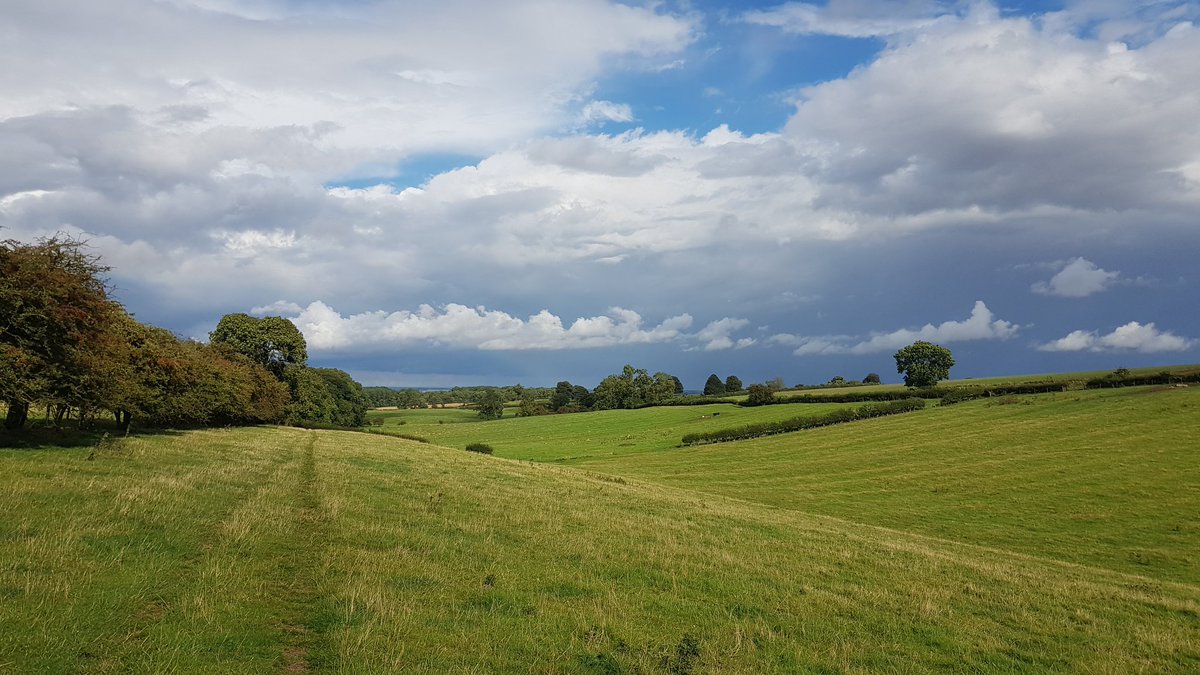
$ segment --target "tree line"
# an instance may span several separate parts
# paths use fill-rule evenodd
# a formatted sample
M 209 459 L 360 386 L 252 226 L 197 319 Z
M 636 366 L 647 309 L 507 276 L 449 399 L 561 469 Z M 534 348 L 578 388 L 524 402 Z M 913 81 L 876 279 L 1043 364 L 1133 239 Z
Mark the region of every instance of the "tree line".
M 72 416 L 81 426 L 109 414 L 121 432 L 133 426 L 168 427 L 287 423 L 305 425 L 362 426 L 367 406 L 361 386 L 342 370 L 308 367 L 304 337 L 292 323 L 280 317 L 255 318 L 244 314 L 225 315 L 206 343 L 180 338 L 166 330 L 139 322 L 110 296 L 105 274 L 110 270 L 81 241 L 55 236 L 30 244 L 12 240 L 0 241 L 0 401 L 5 404 L 5 429 L 23 430 L 33 414 L 43 414 L 57 427 Z

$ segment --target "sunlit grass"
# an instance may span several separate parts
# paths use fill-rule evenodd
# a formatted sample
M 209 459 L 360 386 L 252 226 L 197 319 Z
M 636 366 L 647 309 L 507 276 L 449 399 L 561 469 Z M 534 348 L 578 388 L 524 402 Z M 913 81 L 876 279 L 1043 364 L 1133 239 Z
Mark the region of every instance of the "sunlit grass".
M 977 671 L 1192 672 L 1200 669 L 1200 474 L 1194 439 L 1200 437 L 1200 388 L 1141 387 L 979 401 L 752 441 L 688 448 L 675 447 L 683 432 L 744 424 L 754 416 L 824 410 L 825 406 L 664 408 L 479 422 L 470 411 L 395 411 L 385 427 L 438 438 L 447 448 L 367 434 L 271 428 L 165 433 L 57 448 L 44 439 L 0 454 L 0 672 L 632 672 Z M 473 440 L 492 444 L 501 457 L 482 456 L 459 449 Z M 521 460 L 569 461 L 570 467 Z

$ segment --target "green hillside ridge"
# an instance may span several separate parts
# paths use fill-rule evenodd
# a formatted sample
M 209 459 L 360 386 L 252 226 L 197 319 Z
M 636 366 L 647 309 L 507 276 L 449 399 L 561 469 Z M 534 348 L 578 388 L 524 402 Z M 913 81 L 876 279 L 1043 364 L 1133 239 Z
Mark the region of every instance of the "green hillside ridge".
M 1185 670 L 1200 667 L 1197 627 L 1200 587 L 994 550 L 739 500 L 553 466 L 518 462 L 365 434 L 261 428 L 129 438 L 87 460 L 88 450 L 5 450 L 1 506 L 11 515 L 0 527 L 0 663 L 17 671 L 154 672 L 448 672 L 795 672 L 800 670 L 969 669 Z
M 21 449 L 0 449 L 0 573 L 0 672 L 761 672 L 930 670 L 1196 671 L 1200 665 L 1200 475 L 1194 439 L 1200 437 L 1200 386 L 1123 388 L 989 399 L 742 442 L 681 449 L 681 434 L 840 408 L 842 404 L 741 408 L 725 404 L 478 421 L 471 410 L 383 411 L 384 431 L 426 436 L 446 447 L 372 434 L 270 427 L 162 433 L 56 448 L 40 438 Z M 492 444 L 498 457 L 477 456 L 460 448 L 474 441 Z
M 477 424 L 437 425 L 428 414 L 424 423 L 400 427 L 422 435 L 436 428 L 438 442 L 458 446 L 475 440 L 492 444 L 500 455 L 518 459 L 555 460 L 601 472 L 987 546 L 1192 583 L 1200 578 L 1200 465 L 1195 438 L 1200 438 L 1200 386 L 1184 387 L 1138 387 L 992 399 L 767 438 L 703 447 L 677 448 L 680 432 L 647 423 L 675 413 L 692 425 L 716 428 L 740 425 L 750 417 L 687 418 L 688 407 L 507 420 Z M 750 413 L 808 411 L 810 406 L 714 407 Z M 591 442 L 577 434 L 560 444 L 553 430 L 555 423 L 589 429 Z M 640 433 L 625 419 L 647 422 Z M 618 437 L 633 445 L 613 448 Z

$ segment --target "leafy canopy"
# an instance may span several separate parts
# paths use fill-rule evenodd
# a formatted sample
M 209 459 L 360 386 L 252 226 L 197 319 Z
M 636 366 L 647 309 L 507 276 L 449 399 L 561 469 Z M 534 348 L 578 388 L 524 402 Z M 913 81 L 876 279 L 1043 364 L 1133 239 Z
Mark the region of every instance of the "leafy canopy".
M 950 369 L 955 363 L 950 350 L 945 347 L 924 341 L 919 341 L 897 351 L 894 355 L 898 373 L 903 373 L 906 386 L 913 387 L 929 387 L 935 385 L 939 380 L 948 379 Z

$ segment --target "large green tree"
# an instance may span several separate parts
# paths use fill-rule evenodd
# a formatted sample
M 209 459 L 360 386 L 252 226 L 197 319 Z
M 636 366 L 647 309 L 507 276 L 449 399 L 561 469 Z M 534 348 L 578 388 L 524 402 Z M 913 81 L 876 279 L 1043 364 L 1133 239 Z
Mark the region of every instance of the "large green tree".
M 950 369 L 955 363 L 951 352 L 948 348 L 925 341 L 919 341 L 897 351 L 894 356 L 898 373 L 903 373 L 906 386 L 913 387 L 929 387 L 935 385 L 939 380 L 948 379 Z
M 256 363 L 263 365 L 280 377 L 287 366 L 296 365 L 305 366 L 307 359 L 306 343 L 303 335 L 291 321 L 278 316 L 257 318 L 241 313 L 224 315 L 210 336 L 212 342 L 227 345 Z
M 594 407 L 601 409 L 627 409 L 659 404 L 674 398 L 676 385 L 674 376 L 661 372 L 650 375 L 646 369 L 635 368 L 627 363 L 620 374 L 614 374 L 604 378 L 594 391 Z
M 743 388 L 743 382 L 736 375 L 731 375 L 726 378 L 725 385 L 725 391 L 728 393 L 740 392 Z
M 726 392 L 725 384 L 721 380 L 719 376 L 714 373 L 707 378 L 703 391 L 704 395 L 719 395 Z
M 504 402 L 504 398 L 498 389 L 490 388 L 484 392 L 477 404 L 479 418 L 480 417 L 485 420 L 494 420 L 499 419 L 503 416 Z

